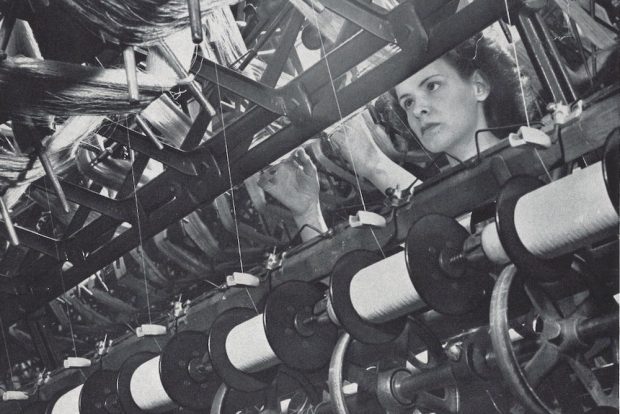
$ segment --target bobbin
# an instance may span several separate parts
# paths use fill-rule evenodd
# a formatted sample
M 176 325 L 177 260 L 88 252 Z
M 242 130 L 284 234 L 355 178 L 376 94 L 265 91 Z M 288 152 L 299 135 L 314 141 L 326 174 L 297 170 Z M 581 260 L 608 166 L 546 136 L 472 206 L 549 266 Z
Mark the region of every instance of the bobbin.
M 408 233 L 405 246 L 405 255 L 411 281 L 416 291 L 425 303 L 437 312 L 448 315 L 461 315 L 475 310 L 483 301 L 490 291 L 492 286 L 492 280 L 487 272 L 465 263 L 444 263 L 444 258 L 451 256 L 461 251 L 465 240 L 469 237 L 469 233 L 455 220 L 449 217 L 437 214 L 430 214 L 421 218 L 413 224 Z
M 226 348 L 226 342 L 229 332 L 238 325 L 256 316 L 256 312 L 248 308 L 237 307 L 229 309 L 218 316 L 212 325 L 209 333 L 208 348 L 213 368 L 222 380 L 230 387 L 241 391 L 252 392 L 261 390 L 269 386 L 273 381 L 277 374 L 277 367 L 274 367 L 254 373 L 247 373 L 236 368 L 232 363 L 228 356 Z
M 502 246 L 510 260 L 521 270 L 540 280 L 549 282 L 557 280 L 564 276 L 570 267 L 572 259 L 571 254 L 551 259 L 542 259 L 529 252 L 522 242 L 518 234 L 514 219 L 516 204 L 522 196 L 544 185 L 539 179 L 531 176 L 520 175 L 510 178 L 501 189 L 496 202 L 496 221 L 497 230 Z
M 96 371 L 89 375 L 85 382 L 80 395 L 79 404 L 79 412 L 91 414 L 124 414 L 119 402 L 118 395 L 116 391 L 116 385 L 118 373 L 115 371 L 102 369 Z
M 355 339 L 366 344 L 377 344 L 391 342 L 403 332 L 407 320 L 405 316 L 382 323 L 374 323 L 364 320 L 355 309 L 352 302 L 350 292 L 352 279 L 360 270 L 382 259 L 377 253 L 367 250 L 355 250 L 342 256 L 335 265 L 332 271 L 330 279 L 329 300 L 336 316 L 342 327 Z
M 327 319 L 325 323 L 320 323 L 312 319 L 314 305 L 323 298 L 323 291 L 309 283 L 298 281 L 290 281 L 277 286 L 267 298 L 263 314 L 265 331 L 268 342 L 279 360 L 290 367 L 301 370 L 314 370 L 320 368 L 328 363 L 338 336 L 337 327 Z
M 617 213 L 619 212 L 619 196 L 620 186 L 619 179 L 620 173 L 619 169 L 620 159 L 620 128 L 616 128 L 611 132 L 607 138 L 604 149 L 604 153 L 602 165 L 603 171 L 603 175 L 608 194 L 613 205 Z
M 208 339 L 203 332 L 186 330 L 177 333 L 168 341 L 161 354 L 159 368 L 162 385 L 170 398 L 180 406 L 201 411 L 209 407 L 220 384 L 219 380 L 213 375 L 211 366 L 208 359 Z
M 145 362 L 153 358 L 157 355 L 156 353 L 143 351 L 145 352 L 139 352 L 128 357 L 122 364 L 117 376 L 116 385 L 116 389 L 120 404 L 125 413 L 126 414 L 141 414 L 145 412 L 136 405 L 133 399 L 130 388 L 131 379 L 136 369 Z

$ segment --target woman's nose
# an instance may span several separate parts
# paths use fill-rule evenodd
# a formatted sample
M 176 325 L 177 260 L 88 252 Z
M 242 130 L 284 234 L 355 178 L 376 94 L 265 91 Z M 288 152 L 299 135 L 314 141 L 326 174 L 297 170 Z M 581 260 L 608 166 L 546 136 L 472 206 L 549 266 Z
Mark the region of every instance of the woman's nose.
M 429 111 L 429 107 L 427 102 L 425 100 L 421 99 L 416 99 L 412 110 L 414 116 L 419 119 L 424 116 L 428 115 Z

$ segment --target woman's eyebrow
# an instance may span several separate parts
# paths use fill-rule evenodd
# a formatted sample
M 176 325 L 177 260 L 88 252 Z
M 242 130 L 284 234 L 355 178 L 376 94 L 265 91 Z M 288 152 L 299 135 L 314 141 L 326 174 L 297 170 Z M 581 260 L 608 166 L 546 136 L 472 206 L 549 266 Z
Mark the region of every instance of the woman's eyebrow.
M 419 87 L 421 86 L 430 79 L 437 76 L 440 76 L 440 74 L 432 74 L 423 79 L 418 85 Z

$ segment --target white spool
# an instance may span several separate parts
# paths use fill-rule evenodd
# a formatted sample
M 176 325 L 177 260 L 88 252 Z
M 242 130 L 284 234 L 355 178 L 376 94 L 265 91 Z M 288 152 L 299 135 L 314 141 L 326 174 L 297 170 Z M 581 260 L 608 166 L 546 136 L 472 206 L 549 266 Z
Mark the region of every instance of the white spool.
M 410 279 L 403 251 L 380 261 L 360 270 L 352 279 L 350 287 L 350 295 L 353 307 L 364 320 L 377 323 L 385 322 L 410 313 L 423 307 L 424 303 L 414 288 Z
M 496 223 L 492 222 L 484 227 L 481 234 L 481 243 L 484 254 L 491 262 L 502 265 L 507 264 L 510 260 L 501 243 L 497 229 Z
M 156 356 L 139 366 L 132 375 L 130 382 L 130 390 L 132 398 L 138 407 L 144 411 L 156 413 L 163 413 L 169 411 L 177 406 L 166 392 L 162 384 L 159 370 L 160 360 L 160 356 Z
M 79 400 L 81 391 L 83 387 L 83 384 L 77 387 L 72 389 L 60 397 L 56 402 L 51 410 L 51 414 L 79 414 Z
M 263 315 L 260 314 L 234 327 L 227 336 L 225 345 L 227 356 L 234 367 L 246 373 L 255 373 L 272 367 L 280 363 L 280 362 L 268 342 L 263 325 Z
M 602 171 L 602 166 L 599 162 L 522 196 L 517 202 L 514 215 L 516 229 L 520 239 L 529 252 L 539 257 L 550 259 L 573 251 L 616 234 L 618 227 L 618 215 L 615 210 L 607 192 Z

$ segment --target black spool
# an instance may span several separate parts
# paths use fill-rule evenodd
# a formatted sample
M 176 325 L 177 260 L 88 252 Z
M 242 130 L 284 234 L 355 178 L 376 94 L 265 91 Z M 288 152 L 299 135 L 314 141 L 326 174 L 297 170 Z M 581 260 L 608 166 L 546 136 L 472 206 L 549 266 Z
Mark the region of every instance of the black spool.
M 355 339 L 365 344 L 380 344 L 390 342 L 397 338 L 404 330 L 406 323 L 406 316 L 383 323 L 374 323 L 363 320 L 353 306 L 350 295 L 350 287 L 353 277 L 362 269 L 382 259 L 377 253 L 366 250 L 356 250 L 346 254 L 339 259 L 331 272 L 329 298 L 335 314 L 343 328 Z
M 222 380 L 231 388 L 246 392 L 253 392 L 261 390 L 269 386 L 273 381 L 277 374 L 277 367 L 270 368 L 256 373 L 246 373 L 236 368 L 232 363 L 228 357 L 226 349 L 226 339 L 231 330 L 238 325 L 256 316 L 256 312 L 253 309 L 237 307 L 239 308 L 232 308 L 220 314 L 216 319 L 210 329 L 208 343 L 208 348 L 213 368 Z
M 186 330 L 175 334 L 167 343 L 161 354 L 159 367 L 161 382 L 168 396 L 179 405 L 194 410 L 204 410 L 210 407 L 214 396 L 220 385 L 219 379 L 211 369 L 208 358 L 208 338 L 203 332 Z
M 157 356 L 157 354 L 152 352 L 139 352 L 128 357 L 122 364 L 117 376 L 116 384 L 116 388 L 119 399 L 119 403 L 126 414 L 142 414 L 146 412 L 142 410 L 135 403 L 131 394 L 130 386 L 131 378 L 137 368 L 147 361 Z
M 309 283 L 298 281 L 290 281 L 280 285 L 274 289 L 267 299 L 263 315 L 265 332 L 269 343 L 276 356 L 286 365 L 296 369 L 309 371 L 318 369 L 326 365 L 329 361 L 338 337 L 337 327 L 331 323 L 319 324 L 315 322 L 305 323 L 303 321 L 313 316 L 313 306 L 323 298 L 323 291 Z
M 501 243 L 507 255 L 520 271 L 523 277 L 530 276 L 545 282 L 555 281 L 563 277 L 569 269 L 572 261 L 572 255 L 567 255 L 548 260 L 539 258 L 529 252 L 520 239 L 516 227 L 514 220 L 515 209 L 518 201 L 522 196 L 541 187 L 545 183 L 534 177 L 522 175 L 513 177 L 506 182 L 499 193 L 496 203 L 496 225 Z
M 446 266 L 441 264 L 441 255 L 448 251 L 453 254 L 461 251 L 465 240 L 469 237 L 469 233 L 457 221 L 450 217 L 437 214 L 429 214 L 416 221 L 410 229 L 406 240 L 405 251 L 407 266 L 411 281 L 417 293 L 428 306 L 440 313 L 448 315 L 462 315 L 470 312 L 481 306 L 491 289 L 492 281 L 488 273 L 466 263 L 450 265 L 450 273 L 446 271 Z
M 81 391 L 79 401 L 79 409 L 80 413 L 97 414 L 123 414 L 116 388 L 118 372 L 110 370 L 96 370 L 87 379 Z

